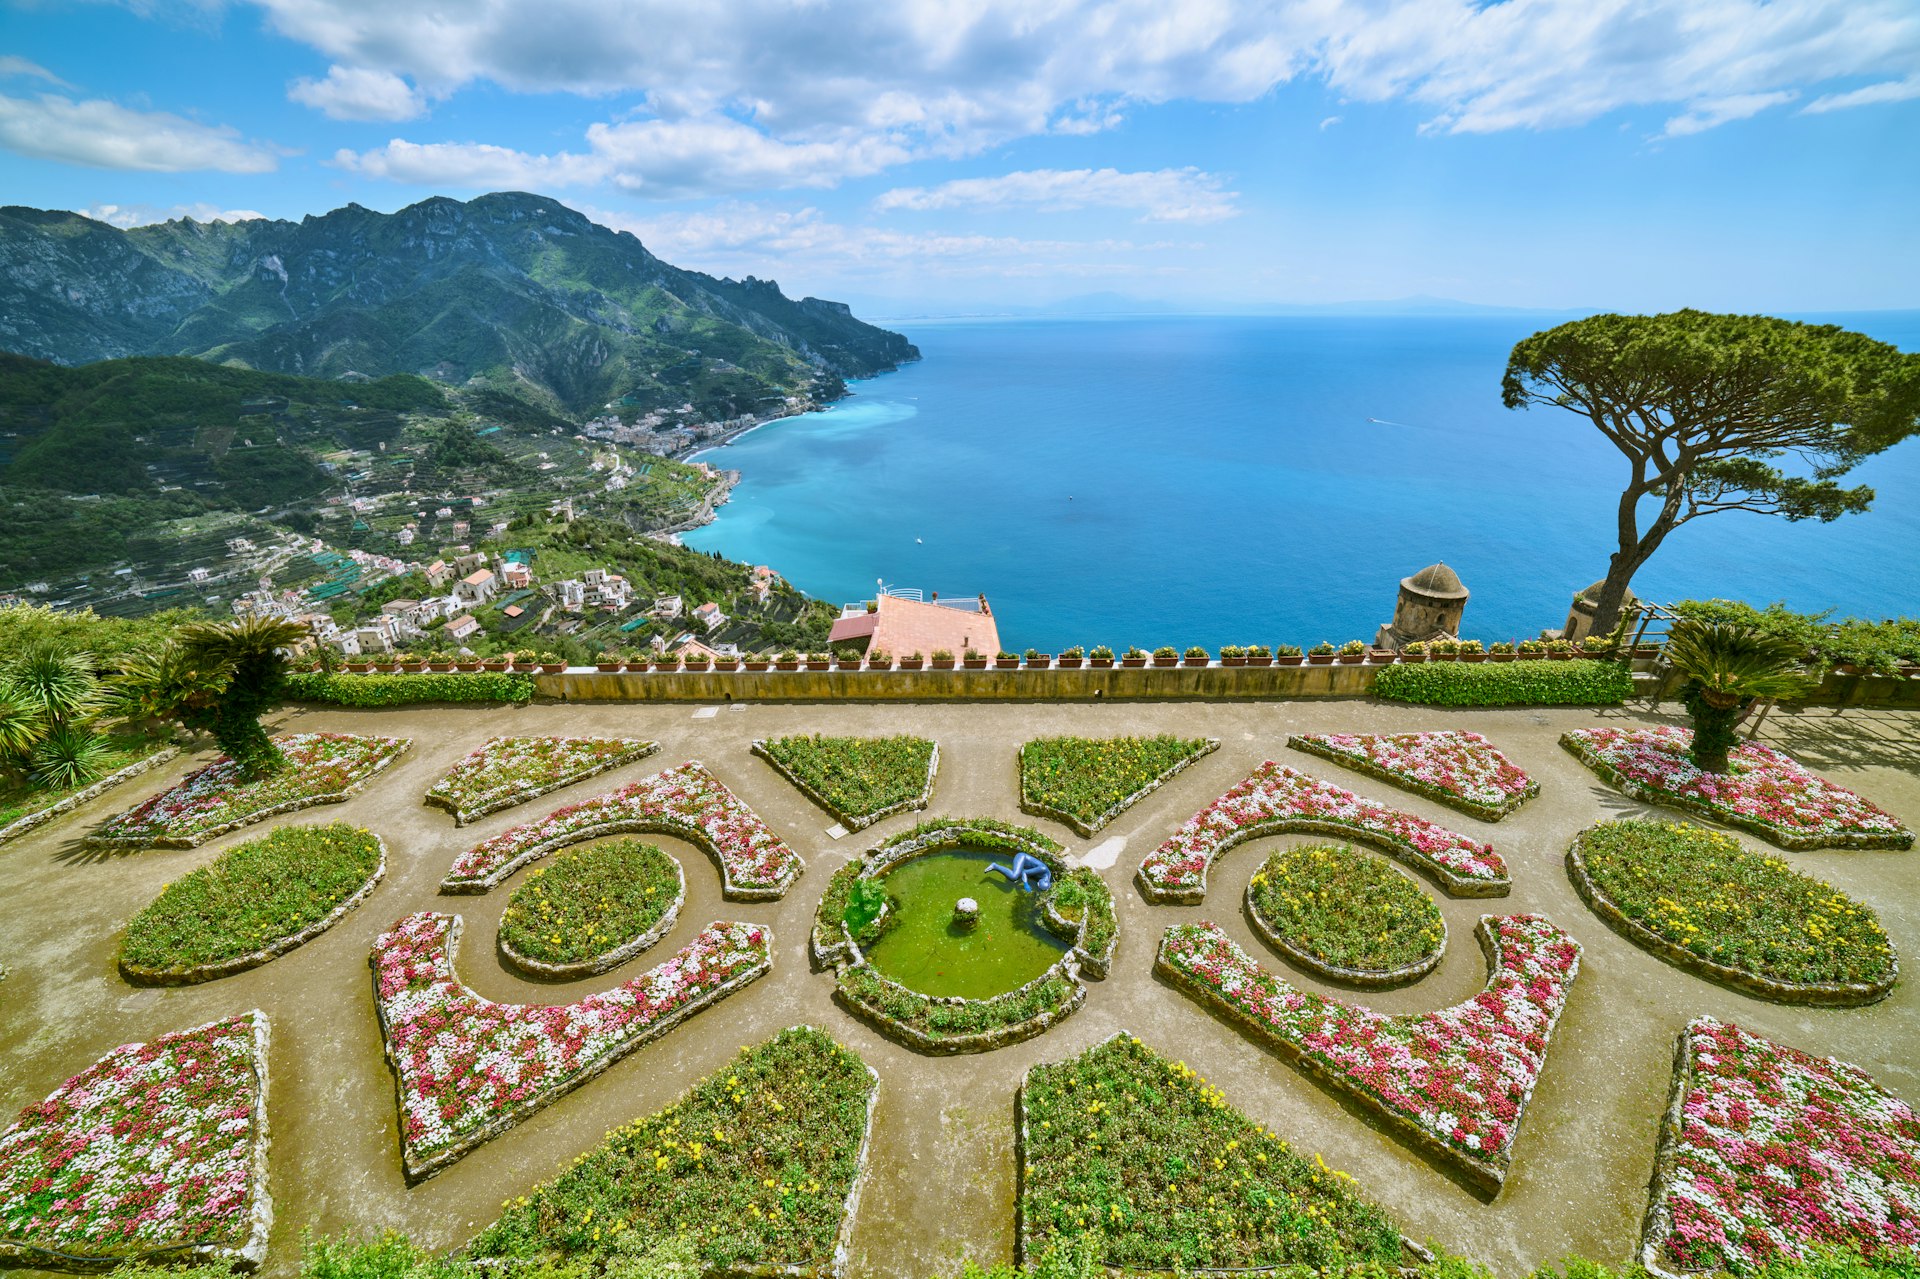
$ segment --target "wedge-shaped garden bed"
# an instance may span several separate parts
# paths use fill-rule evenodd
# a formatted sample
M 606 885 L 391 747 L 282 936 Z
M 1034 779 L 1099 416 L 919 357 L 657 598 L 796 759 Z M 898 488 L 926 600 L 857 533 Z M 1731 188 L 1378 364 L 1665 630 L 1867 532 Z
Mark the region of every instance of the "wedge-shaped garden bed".
M 617 1129 L 554 1180 L 519 1198 L 465 1250 L 473 1260 L 598 1269 L 624 1260 L 636 1238 L 680 1237 L 691 1241 L 698 1268 L 716 1274 L 826 1276 L 844 1273 L 850 1229 L 863 1180 L 878 1079 L 864 1061 L 819 1030 L 801 1025 L 743 1051 L 726 1067 L 702 1081 L 673 1105 Z
M 1442 960 L 1447 939 L 1444 919 L 1434 901 L 1403 872 L 1345 845 L 1309 845 L 1273 852 L 1248 882 L 1247 911 L 1256 932 L 1290 961 L 1322 978 L 1374 989 L 1403 985 L 1423 977 Z
M 698 761 L 692 761 L 558 810 L 539 820 L 518 825 L 478 845 L 457 858 L 439 887 L 444 894 L 484 893 L 527 864 L 568 845 L 601 836 L 626 833 L 658 833 L 681 837 L 705 849 L 720 865 L 725 896 L 732 900 L 772 900 L 781 897 L 803 870 L 802 860 L 792 849 Z
M 1510 1165 L 1512 1146 L 1545 1060 L 1551 1035 L 1578 970 L 1580 945 L 1542 915 L 1483 916 L 1476 933 L 1493 969 L 1484 991 L 1469 1002 L 1429 1013 L 1393 1016 L 1306 992 L 1269 973 L 1211 922 L 1176 926 L 1164 936 L 1156 968 L 1203 1004 L 1331 1088 L 1360 1102 L 1423 1152 L 1460 1171 L 1469 1182 L 1489 1194 L 1497 1192 Z
M 653 946 L 673 928 L 686 892 L 680 862 L 656 847 L 630 838 L 564 849 L 546 866 L 534 868 L 511 896 L 500 920 L 499 943 L 503 956 L 516 968 L 549 980 L 573 979 L 607 972 Z
M 1915 838 L 1897 819 L 1853 792 L 1812 772 L 1784 754 L 1753 742 L 1740 743 L 1730 753 L 1731 771 L 1725 775 L 1702 772 L 1690 762 L 1692 731 L 1675 725 L 1630 729 L 1603 728 L 1569 731 L 1559 739 L 1564 747 L 1622 792 L 1648 802 L 1686 810 L 1756 834 L 1790 851 L 1824 848 L 1909 849 Z
M 1289 736 L 1289 746 L 1388 782 L 1487 821 L 1499 821 L 1538 793 L 1539 785 L 1479 733 L 1455 730 L 1394 734 L 1314 734 Z
M 1353 1178 L 1296 1152 L 1278 1136 L 1250 1122 L 1184 1063 L 1171 1063 L 1123 1032 L 1066 1061 L 1030 1068 L 1019 1093 L 1020 1152 L 1019 1255 L 1030 1264 L 1051 1245 L 1089 1236 L 1096 1262 L 1117 1272 L 1297 1269 L 1301 1274 L 1370 1266 L 1385 1274 L 1403 1260 L 1402 1237 L 1385 1213 L 1360 1195 Z
M 1621 934 L 1666 961 L 1749 994 L 1790 1003 L 1851 1007 L 1874 1002 L 1891 993 L 1898 979 L 1897 958 L 1875 912 L 1827 884 L 1796 871 L 1780 859 L 1749 852 L 1731 835 L 1690 825 L 1624 820 L 1591 826 L 1573 841 L 1566 856 L 1570 877 L 1584 901 Z
M 858 830 L 898 813 L 927 807 L 939 765 L 938 744 L 928 739 L 904 735 L 885 737 L 832 737 L 813 734 L 754 741 L 752 749 L 848 831 Z
M 239 766 L 225 756 L 195 772 L 170 789 L 105 822 L 90 837 L 89 842 L 107 846 L 183 848 L 196 846 L 231 830 L 280 814 L 321 804 L 343 802 L 398 759 L 410 743 L 405 739 L 326 733 L 300 733 L 275 737 L 287 763 L 280 771 L 254 781 L 241 780 Z
M 1920 1260 L 1920 1115 L 1857 1067 L 1787 1047 L 1706 1016 L 1691 1023 L 1679 1036 L 1670 1106 L 1661 1131 L 1641 1261 L 1656 1276 L 1753 1272 L 1774 1261 L 1804 1259 L 1837 1248 L 1910 1271 Z
M 0 1265 L 80 1271 L 105 1270 L 131 1260 L 224 1263 L 251 1270 L 264 1259 L 272 1215 L 267 1186 L 268 1021 L 257 1010 L 194 1028 L 117 1048 L 22 1114 L 0 1137 Z
M 226 851 L 210 864 L 170 883 L 130 924 L 119 955 L 121 974 L 135 984 L 182 985 L 215 979 L 259 966 L 325 932 L 370 895 L 386 871 L 386 848 L 378 836 L 341 822 L 323 826 L 287 826 Z
M 151 752 L 112 771 L 98 780 L 69 792 L 34 790 L 22 797 L 18 803 L 0 803 L 0 844 L 4 844 L 62 816 L 142 774 L 171 761 L 179 752 L 178 746 L 157 746 Z
M 450 810 L 457 825 L 465 825 L 484 815 L 529 801 L 539 796 L 647 756 L 657 750 L 657 743 L 633 738 L 532 736 L 492 738 L 460 761 L 426 793 L 427 801 Z
M 1218 857 L 1245 840 L 1291 832 L 1328 835 L 1362 841 L 1427 874 L 1452 895 L 1467 897 L 1505 896 L 1512 888 L 1505 863 L 1491 846 L 1460 835 L 1418 817 L 1398 811 L 1269 760 L 1245 779 L 1188 821 L 1143 861 L 1136 879 L 1149 902 L 1196 905 L 1205 898 L 1208 870 Z
M 1078 1009 L 1085 1000 L 1086 988 L 1063 963 L 1013 991 L 980 999 L 936 998 L 915 991 L 879 972 L 870 962 L 862 961 L 839 970 L 835 994 L 843 1006 L 869 1022 L 889 1038 L 928 1055 L 943 1056 L 989 1051 L 1037 1036 Z
M 770 971 L 772 934 L 763 925 L 711 923 L 666 962 L 609 991 L 563 1005 L 506 1005 L 483 999 L 457 981 L 450 956 L 458 941 L 459 916 L 424 912 L 409 915 L 376 940 L 371 957 L 378 1013 L 389 1061 L 396 1075 L 403 1159 L 409 1181 L 425 1178 L 564 1095 L 639 1046 Z
M 1019 758 L 1022 811 L 1064 822 L 1083 837 L 1090 836 L 1193 763 L 1219 747 L 1218 739 L 1160 737 L 1061 737 L 1034 739 L 1022 745 Z

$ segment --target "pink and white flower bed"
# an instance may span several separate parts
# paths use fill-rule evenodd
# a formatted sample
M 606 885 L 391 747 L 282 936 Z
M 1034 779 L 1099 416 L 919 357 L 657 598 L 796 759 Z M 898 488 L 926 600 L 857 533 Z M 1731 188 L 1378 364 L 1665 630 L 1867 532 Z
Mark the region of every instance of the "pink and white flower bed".
M 478 845 L 458 857 L 440 886 L 443 893 L 484 893 L 522 866 L 568 845 L 607 834 L 656 832 L 677 836 L 704 847 L 721 865 L 725 896 L 733 900 L 770 900 L 782 897 L 804 868 L 801 857 L 696 760 L 552 812 L 540 821 L 524 823 Z
M 1748 741 L 1730 751 L 1731 772 L 1723 775 L 1702 772 L 1690 762 L 1692 730 L 1675 725 L 1630 729 L 1603 728 L 1569 731 L 1559 739 L 1565 748 L 1626 794 L 1649 802 L 1695 812 L 1734 827 L 1749 830 L 1782 847 L 1797 850 L 1833 847 L 1907 849 L 1913 846 L 1914 834 L 1888 813 L 1849 790 L 1815 774 L 1785 754 Z
M 1478 732 L 1445 730 L 1397 734 L 1326 734 L 1289 736 L 1289 746 L 1379 778 L 1488 821 L 1499 821 L 1539 792 L 1539 785 Z
M 1465 1003 L 1430 1013 L 1392 1016 L 1304 991 L 1268 972 L 1215 925 L 1205 922 L 1168 929 L 1156 966 L 1198 998 L 1334 1088 L 1354 1096 L 1425 1149 L 1460 1165 L 1479 1185 L 1497 1191 L 1510 1164 L 1511 1147 L 1547 1055 L 1549 1040 L 1579 968 L 1580 945 L 1542 915 L 1482 916 L 1477 933 L 1493 971 L 1483 992 Z
M 1821 1249 L 1842 1246 L 1873 1260 L 1920 1263 L 1920 1116 L 1855 1066 L 1787 1047 L 1704 1016 L 1683 1031 L 1677 1055 L 1674 1099 L 1663 1132 L 1641 1261 L 1655 1274 L 1747 1273 L 1777 1259 L 1802 1259 Z
M 397 1079 L 405 1170 L 410 1180 L 430 1176 L 483 1142 L 505 1131 L 600 1072 L 622 1056 L 771 970 L 771 932 L 760 924 L 711 923 L 667 961 L 614 989 L 562 1006 L 497 1004 L 473 993 L 456 979 L 450 957 L 458 939 L 459 916 L 424 912 L 406 916 L 376 941 L 372 955 L 377 1006 L 388 1057 Z
M 1207 873 L 1214 860 L 1244 840 L 1293 831 L 1349 837 L 1369 844 L 1435 878 L 1451 895 L 1475 897 L 1503 896 L 1512 886 L 1503 860 L 1490 845 L 1464 837 L 1418 817 L 1386 807 L 1275 762 L 1266 761 L 1248 777 L 1189 820 L 1143 861 L 1137 878 L 1147 899 L 1157 903 L 1197 904 L 1205 897 Z
M 452 811 L 457 825 L 465 825 L 483 815 L 525 802 L 549 792 L 644 757 L 657 749 L 656 743 L 638 738 L 494 737 L 465 757 L 427 792 L 426 799 Z
M 258 1010 L 115 1049 L 26 1111 L 0 1137 L 0 1265 L 61 1269 L 105 1269 L 124 1259 L 226 1262 L 251 1270 L 263 1260 L 272 1213 L 266 1181 L 267 1018 Z
M 89 837 L 92 843 L 144 847 L 193 847 L 226 832 L 272 816 L 326 803 L 343 802 L 401 756 L 410 743 L 405 739 L 315 732 L 276 736 L 275 740 L 286 759 L 286 768 L 256 781 L 242 781 L 238 765 L 225 756 L 193 773 L 172 788 L 107 821 Z

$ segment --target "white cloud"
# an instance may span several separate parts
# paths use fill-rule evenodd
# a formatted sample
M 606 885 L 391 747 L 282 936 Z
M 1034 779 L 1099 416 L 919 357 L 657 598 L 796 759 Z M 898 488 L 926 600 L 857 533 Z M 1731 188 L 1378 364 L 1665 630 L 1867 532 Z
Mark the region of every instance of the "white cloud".
M 1749 118 L 1769 108 L 1792 100 L 1798 95 L 1790 91 L 1736 95 L 1694 102 L 1684 114 L 1670 118 L 1659 137 L 1672 138 L 1699 133 L 1726 123 Z
M 25 58 L 15 55 L 0 55 L 0 78 L 31 78 L 43 80 L 64 88 L 72 88 L 67 82 L 44 67 Z
M 182 218 L 188 218 L 198 222 L 236 222 L 262 219 L 266 216 L 258 211 L 242 209 L 222 209 L 217 205 L 202 202 L 188 205 L 176 205 L 163 209 L 153 205 L 103 203 L 76 210 L 83 216 L 124 229 Z
M 417 144 L 396 137 L 384 146 L 361 153 L 341 149 L 332 161 L 341 168 L 367 176 L 417 185 L 471 189 L 514 189 L 535 190 L 595 183 L 605 176 L 605 170 L 591 158 L 564 153 L 551 156 L 534 155 L 494 145 L 475 143 L 441 143 Z
M 1027 170 L 989 178 L 958 179 L 930 188 L 897 188 L 881 194 L 874 203 L 878 210 L 933 210 L 1027 206 L 1050 212 L 1102 207 L 1138 210 L 1147 221 L 1212 222 L 1236 215 L 1235 193 L 1225 190 L 1220 177 L 1191 167 L 1125 173 L 1109 168 L 1094 170 Z
M 1339 124 L 1342 123 L 1342 117 L 1338 115 L 1333 115 L 1325 117 L 1321 120 L 1318 127 L 1322 131 Z
M 23 155 L 100 168 L 155 172 L 214 170 L 239 173 L 260 173 L 275 170 L 278 158 L 272 150 L 245 141 L 230 127 L 205 125 L 165 112 L 139 112 L 99 99 L 77 101 L 50 94 L 31 99 L 0 96 L 0 147 Z
M 400 76 L 388 71 L 333 65 L 322 80 L 303 78 L 290 83 L 288 99 L 318 109 L 331 119 L 358 121 L 396 121 L 416 118 L 425 108 L 424 95 Z
M 1882 82 L 1851 91 L 1821 96 L 1801 109 L 1803 114 L 1815 114 L 1864 106 L 1895 103 L 1920 98 L 1920 73 L 1902 80 Z

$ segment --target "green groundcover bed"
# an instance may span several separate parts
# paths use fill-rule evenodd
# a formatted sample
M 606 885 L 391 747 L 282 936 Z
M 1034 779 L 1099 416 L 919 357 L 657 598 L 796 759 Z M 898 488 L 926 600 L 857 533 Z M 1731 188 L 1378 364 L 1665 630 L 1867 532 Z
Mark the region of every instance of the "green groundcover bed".
M 122 962 L 149 970 L 175 970 L 225 962 L 263 949 L 323 919 L 365 885 L 381 862 L 380 842 L 369 832 L 341 822 L 322 826 L 286 826 L 230 849 L 210 864 L 168 884 L 157 899 L 132 919 L 121 952 Z
M 1085 835 L 1114 818 L 1124 802 L 1171 772 L 1206 753 L 1213 745 L 1206 739 L 1161 735 L 1150 737 L 1056 737 L 1030 740 L 1021 747 L 1019 762 L 1023 806 L 1063 818 Z
M 1372 690 L 1380 698 L 1426 705 L 1469 706 L 1581 704 L 1618 705 L 1633 693 L 1632 675 L 1626 666 L 1612 661 L 1579 658 L 1564 660 L 1539 659 L 1501 663 L 1461 663 L 1457 662 L 1396 664 L 1380 669 Z
M 605 843 L 581 845 L 563 850 L 545 866 L 532 869 L 510 898 L 501 918 L 500 939 L 518 955 L 547 964 L 577 964 L 593 960 L 649 932 L 678 900 L 681 884 L 676 862 L 658 847 L 630 838 Z
M 1012 992 L 981 999 L 951 1002 L 926 996 L 885 978 L 867 962 L 842 970 L 837 983 L 844 996 L 880 1016 L 933 1039 L 956 1039 L 977 1035 L 1020 1024 L 1065 1007 L 1072 1002 L 1079 988 L 1069 979 L 1054 973 Z
M 780 768 L 812 791 L 832 814 L 843 821 L 870 818 L 900 806 L 913 804 L 928 788 L 935 744 L 927 739 L 903 735 L 884 737 L 833 737 L 814 734 L 785 737 L 764 742 L 760 749 Z
M 1629 919 L 1702 958 L 1761 977 L 1788 983 L 1877 983 L 1886 980 L 1895 962 L 1891 945 L 1873 909 L 1779 860 L 1747 850 L 1733 835 L 1688 824 L 1622 820 L 1592 826 L 1579 837 L 1580 854 L 1594 887 Z
M 1326 964 L 1358 971 L 1381 974 L 1417 965 L 1433 957 L 1445 943 L 1444 920 L 1437 906 L 1412 879 L 1383 862 L 1344 845 L 1316 844 L 1280 850 L 1270 855 L 1249 883 L 1255 906 L 1277 936 Z
M 1299 1266 L 1337 1273 L 1354 1264 L 1387 1267 L 1402 1258 L 1401 1236 L 1383 1211 L 1361 1196 L 1352 1178 L 1292 1150 L 1287 1143 L 1249 1121 L 1184 1063 L 1171 1063 L 1123 1033 L 1067 1061 L 1031 1069 L 1020 1095 L 1024 1142 L 1020 1200 L 1022 1230 L 1030 1253 L 1083 1234 L 1093 1237 L 1095 1261 L 1129 1270 Z
M 344 674 L 315 672 L 290 674 L 286 694 L 289 700 L 359 707 L 382 707 L 426 703 L 516 703 L 530 701 L 535 694 L 534 679 L 529 675 L 503 672 Z
M 742 1054 L 670 1107 L 617 1129 L 556 1179 L 510 1201 L 501 1217 L 477 1236 L 467 1250 L 471 1258 L 607 1265 L 631 1254 L 636 1243 L 675 1235 L 690 1241 L 702 1267 L 801 1266 L 827 1273 L 860 1159 L 875 1080 L 863 1061 L 818 1030 L 797 1026 Z

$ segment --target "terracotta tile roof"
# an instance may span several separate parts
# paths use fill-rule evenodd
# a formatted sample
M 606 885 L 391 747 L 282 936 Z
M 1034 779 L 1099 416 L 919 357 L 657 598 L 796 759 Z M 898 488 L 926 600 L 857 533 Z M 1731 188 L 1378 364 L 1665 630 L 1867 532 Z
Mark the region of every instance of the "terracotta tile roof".
M 880 596 L 877 612 L 836 621 L 830 635 L 830 643 L 871 635 L 867 650 L 881 650 L 898 657 L 917 651 L 926 657 L 943 648 L 960 657 L 970 648 L 990 656 L 999 650 L 997 626 L 983 600 L 981 611 L 964 610 L 892 596 Z

